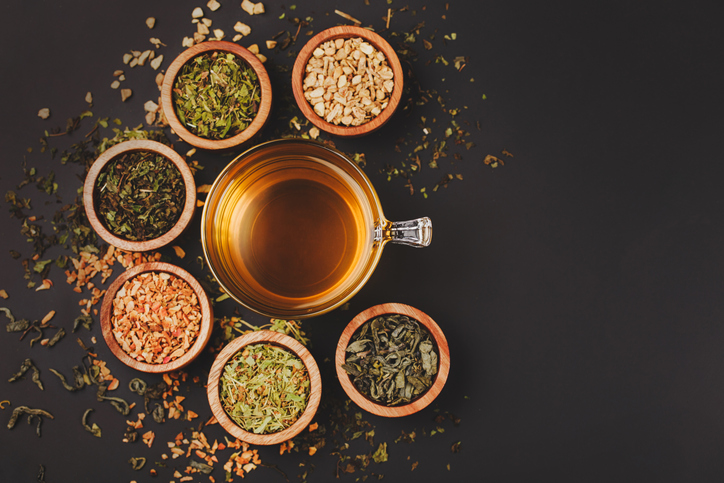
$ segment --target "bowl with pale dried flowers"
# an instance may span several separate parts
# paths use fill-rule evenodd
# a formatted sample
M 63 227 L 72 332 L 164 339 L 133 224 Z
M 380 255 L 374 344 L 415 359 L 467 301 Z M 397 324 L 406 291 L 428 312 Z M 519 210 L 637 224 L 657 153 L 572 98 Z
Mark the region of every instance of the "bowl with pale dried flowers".
M 271 82 L 259 54 L 234 43 L 226 41 L 208 41 L 196 44 L 183 51 L 172 63 L 165 74 L 161 89 L 161 107 L 170 127 L 181 139 L 198 148 L 215 151 L 232 149 L 249 142 L 261 131 L 268 119 L 272 103 Z
M 321 401 L 321 376 L 314 358 L 304 345 L 291 336 L 276 331 L 260 330 L 246 333 L 227 344 L 216 357 L 208 376 L 207 395 L 212 413 L 222 427 L 231 435 L 246 443 L 258 445 L 272 445 L 289 441 L 310 426 Z
M 174 371 L 191 363 L 204 349 L 210 338 L 213 322 L 213 312 L 209 299 L 196 279 L 188 272 L 174 265 L 160 262 L 149 262 L 134 267 L 121 274 L 109 287 L 102 302 L 100 316 L 103 337 L 111 351 L 120 361 L 137 370 L 149 373 L 162 373 Z
M 388 121 L 400 103 L 403 87 L 403 71 L 397 54 L 387 41 L 377 33 L 364 28 L 352 26 L 338 26 L 323 31 L 311 38 L 297 56 L 292 73 L 292 89 L 297 104 L 306 118 L 319 129 L 334 135 L 350 137 L 362 136 L 378 129 Z

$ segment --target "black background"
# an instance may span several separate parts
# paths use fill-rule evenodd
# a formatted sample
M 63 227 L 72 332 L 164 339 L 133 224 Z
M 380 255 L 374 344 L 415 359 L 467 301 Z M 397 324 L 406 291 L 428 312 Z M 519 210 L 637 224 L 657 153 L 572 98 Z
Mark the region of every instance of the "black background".
M 390 180 L 380 171 L 386 164 L 399 165 L 422 139 L 421 116 L 438 140 L 451 119 L 435 102 L 398 113 L 379 133 L 352 140 L 333 139 L 342 151 L 366 153 L 366 171 L 378 191 L 387 217 L 395 221 L 429 215 L 434 225 L 433 245 L 422 250 L 388 245 L 375 274 L 344 310 L 304 322 L 323 375 L 324 399 L 343 398 L 330 361 L 343 326 L 358 312 L 383 302 L 408 303 L 426 312 L 440 324 L 450 344 L 452 364 L 449 382 L 432 406 L 413 416 L 392 420 L 362 414 L 375 428 L 375 447 L 357 440 L 345 455 L 373 452 L 380 442 L 388 442 L 389 461 L 341 478 L 344 482 L 383 473 L 385 481 L 441 481 L 720 481 L 724 476 L 724 306 L 720 292 L 723 282 L 724 210 L 722 203 L 722 31 L 713 1 L 501 2 L 443 1 L 342 2 L 299 1 L 266 3 L 267 14 L 251 18 L 233 1 L 207 16 L 230 37 L 238 19 L 252 26 L 252 35 L 240 44 L 262 43 L 280 30 L 296 30 L 289 17 L 314 17 L 291 50 L 299 51 L 307 33 L 347 22 L 333 13 L 336 7 L 382 32 L 388 8 L 411 7 L 394 15 L 384 38 L 426 22 L 413 46 L 420 58 L 411 66 L 423 88 L 437 90 L 476 146 L 453 146 L 436 171 L 426 166 L 431 150 L 420 152 L 424 169 L 412 180 L 417 191 L 412 197 L 400 178 Z M 3 1 L 0 139 L 2 148 L 0 188 L 4 193 L 22 181 L 22 160 L 44 172 L 55 170 L 64 202 L 72 201 L 79 184 L 77 167 L 62 165 L 39 151 L 38 137 L 86 108 L 85 93 L 92 91 L 94 117 L 119 118 L 131 128 L 143 122 L 143 102 L 159 97 L 151 67 L 124 67 L 121 56 L 132 49 L 147 50 L 150 36 L 163 40 L 164 69 L 182 49 L 181 38 L 192 34 L 191 9 L 204 4 L 185 0 L 104 2 L 80 1 Z M 13 404 L 0 412 L 3 427 L 16 405 L 47 408 L 56 418 L 44 422 L 41 439 L 23 421 L 12 430 L 0 428 L 0 481 L 31 482 L 44 464 L 47 482 L 143 481 L 175 435 L 192 425 L 175 421 L 147 427 L 157 432 L 153 448 L 121 443 L 125 419 L 107 404 L 97 403 L 92 390 L 66 393 L 48 367 L 68 374 L 83 354 L 73 339 L 97 337 L 96 351 L 121 381 L 120 396 L 132 399 L 126 383 L 138 374 L 114 359 L 101 339 L 97 320 L 92 331 L 72 334 L 50 349 L 17 341 L 17 334 L 0 335 L 0 396 Z M 26 289 L 21 265 L 7 253 L 13 248 L 30 257 L 32 248 L 19 233 L 20 223 L 5 215 L 0 240 L 0 287 L 11 295 L 3 303 L 19 318 L 40 319 L 51 309 L 58 311 L 53 322 L 69 331 L 80 300 L 57 267 L 49 273 L 55 287 L 42 293 Z M 336 461 L 329 444 L 312 458 L 296 453 L 279 457 L 277 447 L 259 449 L 263 461 L 277 465 L 295 482 L 303 460 L 316 466 L 308 481 L 333 481 Z M 291 91 L 288 75 L 274 66 L 293 64 L 293 57 L 263 48 L 275 95 L 272 126 L 264 134 L 272 139 L 295 113 L 286 109 Z M 189 254 L 182 260 L 165 251 L 171 261 L 198 273 L 198 215 L 181 242 Z M 231 157 L 199 152 L 194 157 L 205 167 L 196 184 L 210 183 Z M 30 356 L 42 370 L 43 393 L 31 381 L 4 382 Z M 191 385 L 184 405 L 200 414 L 194 425 L 210 416 L 203 388 Z M 33 200 L 34 211 L 52 216 L 57 204 L 30 186 L 18 193 Z M 115 69 L 124 69 L 133 97 L 124 103 L 110 86 Z M 99 440 L 83 430 L 79 420 L 87 407 L 104 432 Z M 276 471 L 261 467 L 246 476 L 252 480 L 285 481 Z M 188 368 L 191 375 L 206 375 L 213 359 L 207 354 Z M 58 147 L 79 141 L 94 121 L 87 120 L 71 138 L 56 140 Z M 129 456 L 147 456 L 149 463 L 136 473 L 127 464 Z M 432 420 L 447 410 L 462 419 L 459 426 Z M 434 193 L 431 188 L 447 173 L 464 175 Z M 216 315 L 230 315 L 237 306 L 229 300 L 216 305 Z M 393 443 L 402 431 L 418 433 L 415 443 Z M 493 168 L 482 163 L 487 153 L 503 159 L 506 165 Z M 172 468 L 159 468 L 158 481 L 173 481 Z M 470 57 L 460 73 L 451 63 L 455 56 Z M 266 319 L 242 310 L 244 320 L 261 325 Z M 206 436 L 223 440 L 224 432 L 213 425 Z M 36 111 L 51 108 L 51 119 L 41 121 Z M 421 42 L 434 34 L 433 49 L 426 52 Z M 151 15 L 158 20 L 152 31 L 143 22 Z M 190 147 L 179 140 L 174 146 L 182 155 Z M 222 460 L 212 475 L 223 482 Z M 186 459 L 169 461 L 183 470 Z M 324 425 L 327 415 L 321 409 L 317 418 Z M 449 447 L 461 440 L 459 454 Z M 450 64 L 434 63 L 441 54 Z M 408 143 L 394 151 L 398 138 Z M 429 435 L 439 425 L 446 432 Z

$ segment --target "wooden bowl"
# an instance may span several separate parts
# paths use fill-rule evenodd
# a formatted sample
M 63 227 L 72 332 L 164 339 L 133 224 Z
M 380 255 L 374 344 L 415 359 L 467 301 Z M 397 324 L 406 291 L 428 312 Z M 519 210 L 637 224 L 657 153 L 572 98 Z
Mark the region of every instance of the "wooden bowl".
M 320 129 L 331 134 L 348 137 L 354 137 L 368 134 L 378 129 L 386 123 L 394 113 L 400 102 L 403 88 L 403 70 L 397 54 L 387 41 L 378 34 L 367 29 L 354 26 L 338 26 L 323 31 L 311 38 L 297 56 L 292 73 L 292 89 L 297 104 L 306 118 Z M 387 106 L 380 114 L 368 122 L 357 126 L 336 125 L 328 122 L 317 114 L 304 96 L 303 83 L 306 65 L 317 47 L 327 41 L 342 38 L 354 38 L 360 37 L 385 54 L 388 65 L 393 69 L 395 85 Z
M 83 201 L 87 217 L 92 227 L 103 240 L 116 247 L 129 251 L 146 251 L 158 249 L 172 242 L 185 230 L 194 215 L 196 202 L 196 188 L 193 176 L 187 164 L 181 156 L 169 147 L 159 142 L 148 140 L 130 140 L 118 144 L 108 149 L 96 159 L 86 176 L 83 191 Z M 107 164 L 120 155 L 136 151 L 149 151 L 165 157 L 172 162 L 179 170 L 183 178 L 185 186 L 185 202 L 180 218 L 170 230 L 157 238 L 144 241 L 132 241 L 117 236 L 109 231 L 101 220 L 95 205 L 95 186 L 99 175 Z
M 231 341 L 217 356 L 210 370 L 207 387 L 207 394 L 211 409 L 213 414 L 223 428 L 233 436 L 250 444 L 261 445 L 272 445 L 286 441 L 297 435 L 310 424 L 319 406 L 321 399 L 321 377 L 317 364 L 307 348 L 295 339 L 287 335 L 272 331 L 263 330 L 246 334 Z M 239 427 L 228 415 L 221 405 L 220 396 L 220 379 L 225 365 L 235 354 L 246 346 L 254 343 L 267 343 L 279 346 L 293 353 L 302 360 L 308 372 L 310 379 L 310 394 L 306 408 L 297 421 L 284 430 L 267 434 L 257 434 L 246 431 Z
M 121 362 L 139 371 L 150 373 L 165 373 L 180 369 L 192 362 L 204 349 L 210 338 L 213 326 L 213 311 L 208 297 L 198 282 L 191 274 L 179 267 L 171 264 L 159 262 L 151 262 L 138 265 L 126 271 L 113 281 L 103 298 L 100 315 L 102 333 L 105 341 L 111 351 Z M 138 361 L 127 354 L 119 344 L 113 334 L 111 318 L 113 309 L 113 301 L 118 291 L 123 285 L 127 281 L 142 273 L 147 272 L 165 272 L 176 276 L 184 280 L 194 291 L 199 302 L 202 316 L 201 326 L 197 338 L 186 353 L 177 359 L 164 364 L 152 364 Z
M 438 395 L 442 389 L 448 377 L 450 366 L 450 357 L 448 345 L 445 336 L 435 321 L 422 311 L 407 305 L 394 303 L 388 303 L 371 307 L 357 315 L 347 326 L 344 330 L 337 345 L 335 361 L 337 375 L 342 387 L 349 397 L 360 407 L 373 414 L 386 417 L 400 417 L 409 415 L 419 411 L 429 405 Z M 345 363 L 346 355 L 346 350 L 354 333 L 366 322 L 376 317 L 385 314 L 402 314 L 414 319 L 421 323 L 430 333 L 435 343 L 438 354 L 438 371 L 432 386 L 419 398 L 408 404 L 397 406 L 388 406 L 377 404 L 358 391 L 354 385 L 351 378 L 341 366 Z
M 234 43 L 226 41 L 208 41 L 194 45 L 183 52 L 172 62 L 164 76 L 164 80 L 161 89 L 161 106 L 171 128 L 181 139 L 198 148 L 209 150 L 228 150 L 241 145 L 251 140 L 263 127 L 268 119 L 272 103 L 272 96 L 271 83 L 267 71 L 259 59 L 247 49 Z M 261 88 L 261 101 L 255 118 L 247 128 L 234 136 L 219 140 L 209 139 L 197 136 L 187 129 L 179 120 L 173 103 L 172 92 L 177 76 L 183 65 L 191 59 L 201 54 L 214 51 L 229 52 L 242 59 L 255 71 Z

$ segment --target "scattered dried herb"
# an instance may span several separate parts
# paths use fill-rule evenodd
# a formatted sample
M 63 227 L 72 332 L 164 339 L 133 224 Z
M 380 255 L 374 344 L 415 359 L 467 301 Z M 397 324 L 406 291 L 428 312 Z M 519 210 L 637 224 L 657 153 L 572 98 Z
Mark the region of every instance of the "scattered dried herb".
M 309 375 L 302 361 L 294 354 L 283 348 L 268 344 L 253 344 L 245 347 L 232 357 L 225 366 L 221 378 L 220 398 L 224 409 L 231 419 L 244 430 L 258 434 L 266 434 L 280 431 L 290 426 L 300 417 L 307 405 L 310 387 Z
M 43 417 L 47 417 L 51 419 L 55 419 L 53 415 L 46 411 L 41 409 L 33 409 L 26 406 L 19 406 L 15 408 L 7 425 L 8 429 L 13 429 L 18 419 L 23 415 L 28 415 L 28 424 L 32 424 L 33 419 L 36 417 L 38 418 L 36 429 L 36 434 L 39 438 L 41 435 L 41 426 Z
M 375 462 L 376 463 L 387 462 L 389 457 L 387 451 L 387 443 L 381 443 L 378 448 L 372 456 Z
M 99 175 L 96 184 L 96 200 L 99 217 L 109 231 L 115 235 L 128 240 L 143 241 L 157 238 L 170 230 L 180 218 L 185 202 L 185 187 L 183 178 L 179 170 L 172 161 L 161 155 L 146 151 L 136 151 L 122 155 L 108 163 Z
M 83 327 L 90 331 L 92 324 L 93 320 L 90 315 L 81 315 L 75 319 L 73 325 L 72 332 L 75 332 L 78 328 Z
M 147 414 L 152 412 L 149 409 L 149 404 L 151 400 L 161 399 L 163 397 L 163 393 L 167 391 L 169 387 L 165 381 L 161 381 L 157 383 L 146 387 L 142 394 L 144 398 L 144 408 Z
M 106 401 L 110 402 L 113 407 L 121 414 L 125 416 L 130 413 L 130 406 L 128 402 L 123 399 L 119 397 L 114 397 L 106 396 L 107 386 L 106 384 L 99 384 L 97 395 L 97 401 Z
M 144 395 L 147 388 L 146 382 L 139 378 L 133 378 L 129 383 L 129 389 L 133 392 L 140 395 Z
M 89 432 L 96 437 L 101 437 L 101 428 L 95 423 L 88 425 L 87 420 L 89 415 L 93 410 L 91 407 L 84 412 L 82 419 L 82 424 L 85 430 Z
M 256 116 L 261 98 L 261 89 L 256 73 L 246 62 L 233 54 L 215 51 L 194 57 L 182 67 L 176 79 L 173 90 L 173 100 L 176 113 L 181 123 L 197 136 L 209 139 L 222 139 L 236 135 L 246 129 Z
M 40 379 L 40 373 L 39 369 L 35 366 L 31 359 L 27 358 L 21 365 L 20 370 L 11 377 L 7 382 L 13 382 L 20 379 L 24 377 L 24 375 L 29 369 L 33 369 L 32 381 L 42 390 L 44 389 L 43 385 Z
M 23 332 L 29 329 L 31 324 L 29 320 L 25 319 L 16 320 L 15 318 L 9 309 L 4 307 L 0 307 L 0 312 L 4 312 L 9 321 L 6 327 L 6 332 Z
M 342 368 L 350 375 L 355 386 L 359 391 L 374 402 L 389 406 L 406 404 L 422 396 L 431 386 L 438 368 L 438 358 L 431 335 L 419 322 L 407 316 L 399 314 L 385 314 L 365 323 L 353 335 L 346 350 L 347 356 Z
M 61 381 L 61 383 L 65 389 L 71 392 L 74 392 L 84 387 L 85 383 L 83 375 L 78 366 L 73 366 L 74 381 L 75 385 L 70 385 L 63 374 L 55 370 L 56 369 L 49 368 L 49 371 L 56 375 Z
M 194 460 L 190 460 L 189 465 L 192 468 L 204 474 L 209 474 L 212 472 L 213 468 L 212 466 L 202 463 L 198 462 Z
M 64 328 L 60 328 L 52 338 L 48 341 L 46 345 L 49 347 L 52 347 L 63 338 L 66 334 Z

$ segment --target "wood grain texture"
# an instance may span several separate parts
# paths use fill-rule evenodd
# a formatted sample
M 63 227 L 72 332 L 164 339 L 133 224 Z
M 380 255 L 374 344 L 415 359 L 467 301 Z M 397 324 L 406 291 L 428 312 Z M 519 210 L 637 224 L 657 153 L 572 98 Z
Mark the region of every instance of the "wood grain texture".
M 168 263 L 158 262 L 150 262 L 136 266 L 121 274 L 109 287 L 102 301 L 100 312 L 100 320 L 103 337 L 111 352 L 123 363 L 139 371 L 149 373 L 165 373 L 180 369 L 191 363 L 195 358 L 199 356 L 209 342 L 213 326 L 213 310 L 209 299 L 202 287 L 192 275 L 180 267 Z M 202 317 L 201 326 L 196 340 L 187 352 L 179 358 L 166 364 L 151 364 L 138 361 L 129 356 L 117 342 L 112 332 L 112 324 L 111 319 L 115 295 L 125 282 L 144 272 L 166 272 L 182 278 L 195 292 L 200 305 Z
M 446 339 L 442 331 L 435 321 L 422 311 L 407 305 L 395 303 L 388 303 L 371 307 L 357 315 L 346 327 L 341 336 L 336 349 L 335 364 L 338 378 L 342 387 L 349 397 L 360 407 L 373 414 L 386 417 L 400 417 L 409 415 L 421 410 L 430 404 L 440 393 L 448 377 L 450 368 L 450 353 Z M 341 366 L 345 363 L 346 349 L 354 333 L 366 322 L 376 317 L 385 314 L 400 314 L 408 316 L 420 322 L 430 333 L 434 340 L 437 347 L 439 364 L 438 371 L 433 384 L 423 396 L 409 404 L 391 407 L 378 404 L 372 401 L 358 391 L 349 376 Z
M 378 34 L 367 29 L 354 26 L 338 26 L 323 31 L 311 38 L 297 56 L 292 73 L 292 88 L 296 103 L 306 118 L 320 129 L 331 134 L 348 137 L 356 137 L 365 135 L 375 131 L 384 125 L 393 115 L 401 100 L 404 82 L 403 77 L 403 70 L 397 54 L 387 41 Z M 307 64 L 317 46 L 329 40 L 340 38 L 353 38 L 361 37 L 386 55 L 388 65 L 393 69 L 395 86 L 387 106 L 380 114 L 370 121 L 358 126 L 346 126 L 329 123 L 315 113 L 312 107 L 304 96 L 303 81 Z
M 148 140 L 130 140 L 118 144 L 110 148 L 101 154 L 92 165 L 85 179 L 83 190 L 83 202 L 87 217 L 92 227 L 103 240 L 116 247 L 130 251 L 145 251 L 154 250 L 167 245 L 177 238 L 188 226 L 194 214 L 196 205 L 196 187 L 193 175 L 184 159 L 171 148 L 159 142 Z M 149 151 L 163 156 L 169 160 L 179 169 L 185 184 L 185 203 L 180 218 L 169 231 L 155 239 L 143 241 L 133 241 L 116 236 L 107 229 L 96 209 L 94 192 L 97 179 L 105 166 L 120 155 L 136 151 Z
M 306 347 L 292 337 L 278 332 L 262 330 L 246 334 L 233 340 L 218 354 L 210 370 L 207 387 L 207 395 L 212 412 L 222 427 L 233 436 L 250 444 L 263 445 L 271 445 L 281 443 L 290 439 L 297 435 L 310 424 L 320 404 L 322 391 L 321 376 L 315 360 Z M 224 366 L 237 352 L 247 345 L 256 343 L 267 343 L 279 346 L 297 355 L 303 362 L 308 372 L 310 379 L 310 393 L 307 407 L 296 422 L 284 430 L 275 433 L 265 434 L 255 434 L 241 429 L 227 414 L 221 405 L 220 396 L 220 380 Z
M 161 105 L 165 116 L 172 130 L 186 142 L 196 147 L 207 150 L 216 151 L 228 150 L 242 145 L 250 141 L 259 133 L 266 123 L 270 113 L 272 104 L 272 94 L 271 81 L 265 68 L 259 59 L 247 49 L 234 43 L 226 41 L 207 41 L 195 45 L 182 52 L 172 63 L 165 74 L 163 83 L 161 87 Z M 261 89 L 261 99 L 256 116 L 249 126 L 241 132 L 231 137 L 219 140 L 208 139 L 197 136 L 188 130 L 178 119 L 174 106 L 172 92 L 176 77 L 183 65 L 191 59 L 201 54 L 215 51 L 229 52 L 244 60 L 256 73 Z

